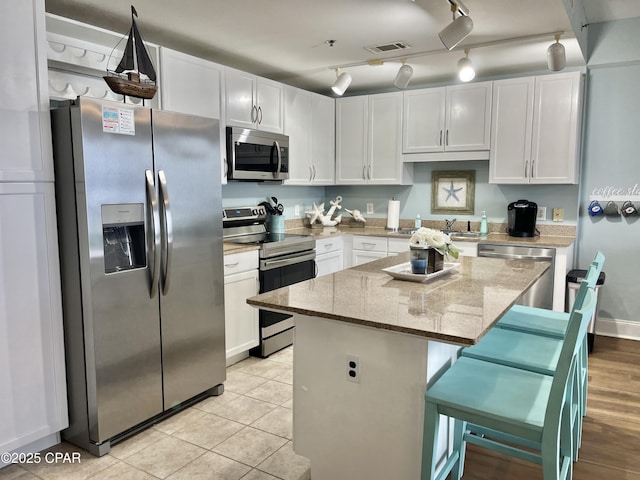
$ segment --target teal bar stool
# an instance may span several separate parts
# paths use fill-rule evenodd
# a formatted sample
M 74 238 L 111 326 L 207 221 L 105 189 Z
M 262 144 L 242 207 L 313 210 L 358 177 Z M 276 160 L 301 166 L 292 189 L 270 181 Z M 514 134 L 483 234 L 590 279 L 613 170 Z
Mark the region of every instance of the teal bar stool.
M 538 308 L 523 306 L 513 306 L 497 323 L 495 327 L 564 340 L 569 317 L 569 313 L 557 312 Z M 580 408 L 582 416 L 586 415 L 588 380 L 588 340 L 585 334 L 580 351 L 580 366 L 579 371 L 581 392 L 580 397 Z M 594 288 L 597 282 L 605 261 L 605 256 L 601 251 L 597 251 L 592 264 L 595 270 L 590 269 L 585 279 L 591 288 Z M 578 293 L 574 305 L 582 300 Z
M 559 359 L 565 339 L 560 339 L 518 331 L 499 329 L 493 329 L 477 344 L 462 350 L 461 356 L 509 366 L 545 375 L 552 376 L 556 374 Z M 578 458 L 578 449 L 581 444 L 583 408 L 586 403 L 586 389 L 584 385 L 588 380 L 583 374 L 583 354 L 586 344 L 586 332 L 584 338 L 579 340 L 578 366 L 574 372 L 571 384 L 573 390 L 571 410 L 571 420 L 573 440 L 573 448 L 572 457 L 575 462 Z M 592 265 L 580 287 L 573 306 L 573 312 L 582 308 L 586 293 L 590 288 L 590 281 L 593 275 L 597 278 L 599 274 L 597 265 Z
M 542 465 L 544 480 L 571 479 L 573 442 L 570 414 L 573 390 L 569 381 L 576 370 L 580 339 L 585 335 L 589 321 L 595 309 L 596 299 L 594 290 L 587 287 L 582 308 L 572 310 L 554 377 L 469 357 L 461 357 L 426 391 L 421 480 L 444 480 L 451 473 L 451 480 L 459 480 L 463 473 L 467 442 Z M 455 419 L 453 450 L 436 477 L 435 473 L 438 430 L 441 414 Z M 473 433 L 482 430 L 483 436 Z

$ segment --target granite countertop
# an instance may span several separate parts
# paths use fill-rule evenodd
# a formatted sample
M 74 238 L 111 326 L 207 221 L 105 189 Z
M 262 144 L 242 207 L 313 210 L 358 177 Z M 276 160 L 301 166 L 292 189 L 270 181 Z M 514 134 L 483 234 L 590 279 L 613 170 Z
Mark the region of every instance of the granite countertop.
M 521 260 L 463 257 L 456 270 L 442 275 L 426 283 L 395 280 L 380 269 L 410 261 L 407 252 L 394 257 L 390 257 L 258 295 L 247 300 L 250 305 L 267 309 L 313 316 L 425 337 L 456 344 L 469 345 L 477 343 L 488 330 L 549 267 L 550 263 Z
M 492 232 L 487 235 L 476 238 L 455 238 L 453 243 L 462 242 L 506 244 L 544 246 L 557 248 L 568 247 L 575 242 L 575 237 L 571 236 L 549 235 L 542 235 L 528 238 L 518 237 L 512 237 L 505 233 Z M 290 229 L 286 233 L 294 233 L 311 235 L 318 239 L 345 234 L 373 236 L 391 238 L 405 238 L 409 239 L 411 235 L 395 233 L 387 230 L 383 227 L 371 226 L 366 226 L 361 228 L 339 227 L 311 228 L 306 227 Z

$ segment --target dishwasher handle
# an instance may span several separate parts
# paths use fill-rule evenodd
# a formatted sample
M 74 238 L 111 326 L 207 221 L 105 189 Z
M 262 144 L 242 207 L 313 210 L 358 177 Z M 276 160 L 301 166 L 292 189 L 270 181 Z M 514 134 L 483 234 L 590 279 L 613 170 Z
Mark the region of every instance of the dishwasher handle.
M 553 259 L 553 257 L 549 255 L 542 255 L 532 256 L 528 255 L 508 254 L 497 253 L 485 251 L 479 251 L 478 254 L 479 257 L 485 257 L 507 259 L 527 260 L 542 261 L 549 261 Z

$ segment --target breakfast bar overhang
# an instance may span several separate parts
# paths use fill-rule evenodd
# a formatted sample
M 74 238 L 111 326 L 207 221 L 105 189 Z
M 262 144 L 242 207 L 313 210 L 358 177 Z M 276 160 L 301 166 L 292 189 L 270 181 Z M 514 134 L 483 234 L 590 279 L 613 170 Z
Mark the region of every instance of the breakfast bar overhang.
M 295 314 L 294 355 L 293 439 L 295 452 L 311 459 L 311 472 L 313 480 L 335 480 L 361 478 L 386 480 L 390 478 L 418 479 L 420 474 L 424 399 L 427 384 L 457 359 L 459 348 L 477 343 L 498 320 L 550 267 L 550 263 L 518 260 L 462 257 L 456 269 L 424 283 L 395 280 L 381 269 L 409 261 L 409 253 L 403 253 L 253 297 L 246 301 L 256 307 Z M 442 421 L 439 443 L 442 460 L 447 456 L 451 428 Z

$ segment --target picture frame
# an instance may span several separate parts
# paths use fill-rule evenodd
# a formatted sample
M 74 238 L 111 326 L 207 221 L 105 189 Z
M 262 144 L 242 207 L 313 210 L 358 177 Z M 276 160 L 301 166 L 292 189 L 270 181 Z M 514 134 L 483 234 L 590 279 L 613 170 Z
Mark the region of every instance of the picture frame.
M 432 187 L 431 210 L 431 214 L 464 214 L 473 215 L 475 204 L 475 171 L 471 170 L 465 171 L 432 171 Z

